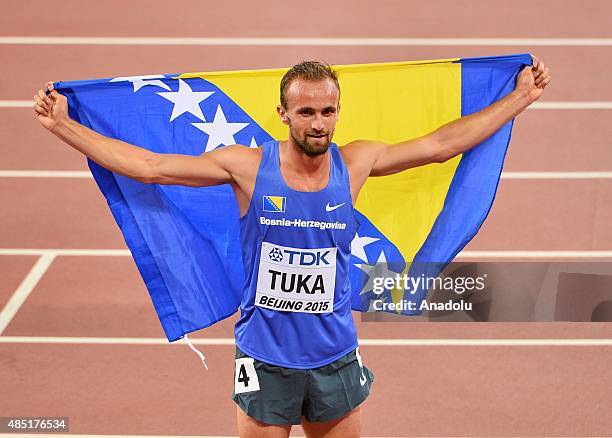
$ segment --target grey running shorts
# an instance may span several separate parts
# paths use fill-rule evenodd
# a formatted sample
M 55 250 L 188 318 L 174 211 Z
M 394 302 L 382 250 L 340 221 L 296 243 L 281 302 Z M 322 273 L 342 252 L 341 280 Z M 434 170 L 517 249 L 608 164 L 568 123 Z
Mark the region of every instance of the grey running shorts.
M 236 347 L 233 399 L 248 416 L 267 424 L 300 424 L 302 415 L 310 422 L 322 422 L 329 421 L 342 417 L 364 401 L 369 394 L 375 376 L 369 369 L 362 365 L 358 348 L 329 364 L 318 368 L 304 370 L 271 365 L 249 357 Z

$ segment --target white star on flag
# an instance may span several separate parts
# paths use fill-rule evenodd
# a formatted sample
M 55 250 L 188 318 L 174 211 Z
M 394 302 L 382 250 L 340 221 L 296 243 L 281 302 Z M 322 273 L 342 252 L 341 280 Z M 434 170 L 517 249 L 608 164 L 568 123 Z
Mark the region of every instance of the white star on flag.
M 188 84 L 179 78 L 179 89 L 175 92 L 158 92 L 157 94 L 174 103 L 172 114 L 170 118 L 170 122 L 186 112 L 190 113 L 203 121 L 206 121 L 199 104 L 210 96 L 215 92 L 194 92 Z
M 351 254 L 366 262 L 368 261 L 365 251 L 365 246 L 381 239 L 377 238 L 369 237 L 366 236 L 360 237 L 357 233 L 351 243 Z
M 192 125 L 209 135 L 208 141 L 205 150 L 207 152 L 214 149 L 220 145 L 228 145 L 235 144 L 234 134 L 245 128 L 250 123 L 237 123 L 227 122 L 226 118 L 220 105 L 218 106 L 212 123 L 192 123 Z
M 373 290 L 374 286 L 374 278 L 391 278 L 395 279 L 398 272 L 396 272 L 389 270 L 384 251 L 381 252 L 376 263 L 372 265 L 364 264 L 355 264 L 355 266 L 365 272 L 368 277 L 368 280 L 360 292 L 361 295 Z M 384 287 L 384 279 L 382 284 L 378 287 Z
M 258 146 L 254 137 L 252 137 L 249 147 L 252 148 L 257 148 Z
M 138 76 L 118 77 L 110 80 L 109 82 L 113 82 L 128 81 L 133 84 L 134 92 L 138 91 L 141 88 L 148 85 L 151 85 L 160 87 L 170 91 L 171 90 L 169 86 L 161 81 L 155 79 L 165 78 L 165 75 L 146 75 L 144 76 Z

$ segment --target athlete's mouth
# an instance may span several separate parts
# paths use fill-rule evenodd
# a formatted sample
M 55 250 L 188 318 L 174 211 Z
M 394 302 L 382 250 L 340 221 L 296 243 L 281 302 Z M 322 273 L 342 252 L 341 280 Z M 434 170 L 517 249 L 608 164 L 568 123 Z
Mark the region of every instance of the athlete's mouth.
M 315 138 L 322 138 L 327 137 L 327 134 L 307 134 L 307 136 Z

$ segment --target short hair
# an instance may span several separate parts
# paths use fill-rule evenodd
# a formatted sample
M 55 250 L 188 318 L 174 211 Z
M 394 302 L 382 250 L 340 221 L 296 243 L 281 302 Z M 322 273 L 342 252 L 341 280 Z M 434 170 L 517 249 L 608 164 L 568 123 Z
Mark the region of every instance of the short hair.
M 313 81 L 317 81 L 325 79 L 331 79 L 335 84 L 339 92 L 340 90 L 339 81 L 336 73 L 331 66 L 325 63 L 317 61 L 304 61 L 295 65 L 287 71 L 281 80 L 280 85 L 280 102 L 284 109 L 286 106 L 286 99 L 285 92 L 290 83 L 297 78 Z

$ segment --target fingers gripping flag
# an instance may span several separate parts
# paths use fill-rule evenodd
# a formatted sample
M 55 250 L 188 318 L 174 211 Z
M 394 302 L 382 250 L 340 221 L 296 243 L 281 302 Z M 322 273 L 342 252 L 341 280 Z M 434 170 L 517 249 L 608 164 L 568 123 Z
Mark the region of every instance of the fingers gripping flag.
M 239 210 L 229 185 L 200 188 L 144 184 L 111 172 L 89 160 L 89 167 L 121 230 L 149 292 L 167 338 L 171 341 L 232 315 L 239 306 L 244 275 L 239 235 Z M 374 299 L 422 301 L 427 291 L 420 290 L 405 297 L 402 290 L 375 294 L 372 280 L 382 265 L 385 276 L 399 273 L 422 274 L 421 262 L 428 262 L 428 275 L 445 266 L 476 234 L 487 215 L 495 195 L 512 126 L 512 121 L 472 151 L 443 164 L 431 165 L 387 177 L 368 179 L 355 206 L 361 224 L 352 244 L 352 265 L 350 273 L 353 309 L 368 312 Z M 251 148 L 287 135 L 276 114 L 279 81 L 286 70 L 267 70 L 144 76 L 55 83 L 55 89 L 68 97 L 70 117 L 104 135 L 131 143 L 155 152 L 197 155 L 235 143 Z M 478 111 L 511 91 L 521 67 L 532 63 L 529 54 L 500 57 L 340 66 L 336 68 L 342 90 L 342 119 L 337 128 L 335 140 L 340 145 L 358 139 L 373 139 L 393 143 L 423 135 L 458 117 Z M 267 206 L 282 214 L 284 200 L 269 198 Z

